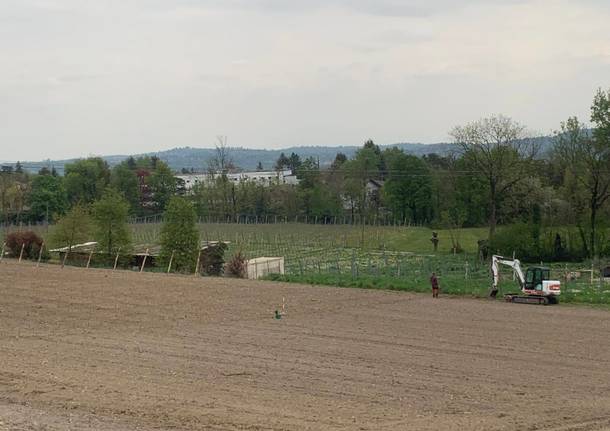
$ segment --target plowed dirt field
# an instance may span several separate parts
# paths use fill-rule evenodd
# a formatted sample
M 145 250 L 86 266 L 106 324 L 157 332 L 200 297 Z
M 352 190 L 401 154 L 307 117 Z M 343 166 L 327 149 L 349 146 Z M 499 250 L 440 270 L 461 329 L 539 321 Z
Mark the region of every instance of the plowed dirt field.
M 434 300 L 427 295 L 174 276 L 28 265 L 5 261 L 0 264 L 0 430 L 529 430 L 610 430 L 610 311 L 568 306 L 543 307 L 447 297 Z M 273 311 L 280 306 L 286 297 L 286 315 L 280 320 L 273 319 Z

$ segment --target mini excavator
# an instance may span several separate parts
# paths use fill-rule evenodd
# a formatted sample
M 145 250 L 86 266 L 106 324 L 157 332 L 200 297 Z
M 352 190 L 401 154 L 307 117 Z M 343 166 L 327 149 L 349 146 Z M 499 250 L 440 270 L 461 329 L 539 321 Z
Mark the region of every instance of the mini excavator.
M 561 286 L 560 281 L 550 280 L 550 269 L 545 267 L 529 267 L 524 275 L 521 266 L 521 262 L 517 259 L 507 258 L 493 254 L 491 263 L 491 267 L 493 278 L 493 284 L 489 297 L 495 299 L 498 292 L 499 272 L 499 266 L 503 265 L 511 267 L 520 285 L 521 292 L 505 294 L 504 297 L 507 302 L 533 304 L 545 305 L 552 304 L 556 304 L 561 291 Z

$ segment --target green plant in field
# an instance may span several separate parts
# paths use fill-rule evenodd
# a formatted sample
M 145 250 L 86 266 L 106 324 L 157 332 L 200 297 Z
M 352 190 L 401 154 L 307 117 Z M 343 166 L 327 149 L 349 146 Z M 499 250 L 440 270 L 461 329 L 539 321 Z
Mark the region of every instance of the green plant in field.
M 85 242 L 91 239 L 93 228 L 91 217 L 87 208 L 82 205 L 75 205 L 64 216 L 60 218 L 56 225 L 54 226 L 50 237 L 52 244 L 58 247 L 68 247 L 71 251 L 71 247 L 77 244 Z
M 131 247 L 131 242 L 130 233 L 127 226 L 127 220 L 129 212 L 129 204 L 118 191 L 112 188 L 107 188 L 104 192 L 102 198 L 94 203 L 92 209 L 92 214 L 96 230 L 96 238 L 99 245 L 100 249 L 111 256 L 119 250 L 124 254 L 128 252 Z
M 193 205 L 184 198 L 176 197 L 172 197 L 164 214 L 164 221 L 161 231 L 161 247 L 160 260 L 164 265 L 168 264 L 173 254 L 173 262 L 172 266 L 176 271 L 183 272 L 192 272 L 195 266 L 198 253 L 199 253 L 199 236 L 196 226 L 196 217 Z

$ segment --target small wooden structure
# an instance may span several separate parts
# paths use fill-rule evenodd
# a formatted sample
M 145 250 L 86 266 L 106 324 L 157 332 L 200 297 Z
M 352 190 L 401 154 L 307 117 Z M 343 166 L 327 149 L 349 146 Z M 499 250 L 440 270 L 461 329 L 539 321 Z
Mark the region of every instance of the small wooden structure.
M 67 260 L 73 264 L 77 263 L 82 265 L 86 264 L 92 252 L 95 253 L 98 242 L 87 242 L 85 243 L 72 245 L 71 247 L 68 246 L 49 250 L 49 252 L 58 254 L 60 262 L 65 262 L 67 258 Z

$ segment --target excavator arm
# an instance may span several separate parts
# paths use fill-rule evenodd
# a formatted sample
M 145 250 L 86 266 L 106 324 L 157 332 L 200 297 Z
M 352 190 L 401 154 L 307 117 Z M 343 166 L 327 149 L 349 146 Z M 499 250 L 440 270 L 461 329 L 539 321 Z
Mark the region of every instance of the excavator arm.
M 495 298 L 497 294 L 498 290 L 499 274 L 499 266 L 503 265 L 511 267 L 519 283 L 522 291 L 525 285 L 525 276 L 521 268 L 520 260 L 516 259 L 508 258 L 496 255 L 492 255 L 492 265 L 491 265 L 493 280 L 492 289 L 490 293 L 490 297 Z

